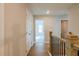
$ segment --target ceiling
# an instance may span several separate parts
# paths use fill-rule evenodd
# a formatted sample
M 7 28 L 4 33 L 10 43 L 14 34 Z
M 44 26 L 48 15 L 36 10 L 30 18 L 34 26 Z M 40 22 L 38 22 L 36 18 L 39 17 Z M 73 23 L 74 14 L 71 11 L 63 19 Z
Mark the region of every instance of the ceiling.
M 74 5 L 75 4 L 69 3 L 31 3 L 29 4 L 28 5 L 28 6 L 30 9 L 33 15 L 64 15 L 68 13 L 68 9 Z M 49 14 L 46 14 L 47 11 L 50 11 Z

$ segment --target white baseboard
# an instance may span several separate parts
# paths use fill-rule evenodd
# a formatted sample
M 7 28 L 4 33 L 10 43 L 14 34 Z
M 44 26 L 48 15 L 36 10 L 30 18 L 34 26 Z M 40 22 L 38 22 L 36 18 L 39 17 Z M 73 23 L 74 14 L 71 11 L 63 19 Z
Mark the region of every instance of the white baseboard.
M 27 56 L 33 46 L 34 46 L 35 42 L 33 42 L 33 43 L 29 49 L 28 50 L 27 52 L 26 50 L 26 56 Z
M 52 56 L 52 54 L 48 51 L 49 56 Z
M 31 48 L 27 51 L 26 52 L 26 56 L 27 56 Z

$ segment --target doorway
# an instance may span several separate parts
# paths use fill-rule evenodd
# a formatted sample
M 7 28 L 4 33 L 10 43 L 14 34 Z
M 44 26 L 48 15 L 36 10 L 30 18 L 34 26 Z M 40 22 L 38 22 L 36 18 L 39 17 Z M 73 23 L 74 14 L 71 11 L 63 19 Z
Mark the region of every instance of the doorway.
M 35 39 L 36 43 L 44 43 L 44 37 L 45 39 L 44 32 L 44 21 L 42 20 L 35 20 Z
M 61 20 L 61 37 L 64 38 L 65 38 L 68 31 L 68 20 Z

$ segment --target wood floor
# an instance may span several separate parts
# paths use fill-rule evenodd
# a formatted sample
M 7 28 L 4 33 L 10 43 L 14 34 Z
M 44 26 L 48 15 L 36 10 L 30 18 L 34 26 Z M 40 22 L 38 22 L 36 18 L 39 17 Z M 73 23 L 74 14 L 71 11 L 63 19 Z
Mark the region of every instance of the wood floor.
M 36 43 L 31 49 L 29 53 L 28 52 L 28 56 L 49 56 L 48 50 L 49 50 L 48 44 Z

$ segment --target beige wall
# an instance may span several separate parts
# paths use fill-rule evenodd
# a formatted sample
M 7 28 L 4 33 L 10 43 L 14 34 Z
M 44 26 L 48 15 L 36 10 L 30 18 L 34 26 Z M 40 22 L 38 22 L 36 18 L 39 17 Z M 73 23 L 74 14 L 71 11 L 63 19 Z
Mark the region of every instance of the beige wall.
M 4 55 L 4 4 L 0 4 L 0 55 Z
M 60 23 L 61 21 L 60 20 L 56 20 L 56 17 L 54 16 L 34 16 L 34 19 L 37 20 L 43 20 L 44 22 L 44 26 L 45 38 L 45 43 L 49 43 L 49 38 L 50 40 L 49 36 L 49 32 L 52 31 L 54 33 L 52 34 L 59 37 L 61 36 L 59 36 L 61 32 L 60 27 L 61 29 L 61 24 Z
M 74 5 L 73 7 L 69 9 L 69 24 L 68 22 L 69 27 L 68 25 L 69 31 L 70 31 L 78 35 L 79 37 L 79 3 L 78 5 Z
M 25 4 L 5 4 L 5 16 L 4 14 L 5 18 L 5 27 L 4 25 L 5 29 L 5 41 L 4 39 L 5 44 L 5 46 L 4 44 L 5 50 L 4 51 L 5 55 L 25 55 L 26 49 L 25 35 L 26 27 L 26 8 Z
M 27 10 L 26 8 L 28 7 L 24 4 L 0 4 L 0 25 L 1 23 L 0 28 L 1 28 L 0 31 L 0 55 L 10 55 L 8 56 L 13 55 L 11 56 L 16 55 L 16 56 L 19 55 L 26 55 L 29 51 L 32 46 L 33 46 L 34 42 L 34 29 L 33 25 L 34 25 L 33 21 L 33 17 L 29 9 Z M 28 35 L 28 33 L 31 33 L 31 35 Z

